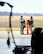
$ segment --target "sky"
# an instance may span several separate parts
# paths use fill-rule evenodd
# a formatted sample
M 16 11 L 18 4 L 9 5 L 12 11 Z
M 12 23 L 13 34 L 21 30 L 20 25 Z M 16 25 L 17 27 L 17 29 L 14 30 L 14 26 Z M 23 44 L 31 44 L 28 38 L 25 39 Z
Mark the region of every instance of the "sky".
M 12 6 L 13 4 L 13 12 L 16 13 L 42 13 L 43 15 L 43 0 L 0 0 L 1 1 L 7 2 L 11 4 Z M 10 8 L 6 3 L 5 6 L 1 7 L 0 5 L 0 11 L 3 11 L 1 12 L 6 11 L 10 12 Z

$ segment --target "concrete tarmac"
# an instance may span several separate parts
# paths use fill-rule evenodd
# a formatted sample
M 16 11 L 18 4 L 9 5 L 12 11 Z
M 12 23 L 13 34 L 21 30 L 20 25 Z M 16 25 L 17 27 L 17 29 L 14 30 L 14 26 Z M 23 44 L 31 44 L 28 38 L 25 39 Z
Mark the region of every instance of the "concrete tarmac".
M 25 34 L 20 34 L 20 31 L 13 31 L 13 36 L 16 38 L 29 38 L 30 37 L 31 39 L 31 34 L 29 32 L 28 36 L 25 30 L 24 33 Z M 0 31 L 0 38 L 7 38 L 8 36 L 8 31 Z M 9 32 L 9 35 L 12 39 L 12 35 L 11 32 Z
M 8 31 L 0 31 L 0 54 L 13 54 L 12 50 L 13 50 L 15 46 L 13 42 L 13 39 L 10 39 L 11 44 L 9 49 L 7 45 L 8 44 L 6 44 L 8 36 Z M 31 45 L 31 34 L 29 34 L 27 35 L 25 30 L 23 35 L 22 33 L 22 35 L 21 36 L 20 31 L 13 31 L 13 34 L 15 39 L 16 45 L 24 45 L 28 46 L 26 45 Z M 10 30 L 9 37 L 12 38 L 11 32 Z M 29 54 L 31 52 L 26 53 Z

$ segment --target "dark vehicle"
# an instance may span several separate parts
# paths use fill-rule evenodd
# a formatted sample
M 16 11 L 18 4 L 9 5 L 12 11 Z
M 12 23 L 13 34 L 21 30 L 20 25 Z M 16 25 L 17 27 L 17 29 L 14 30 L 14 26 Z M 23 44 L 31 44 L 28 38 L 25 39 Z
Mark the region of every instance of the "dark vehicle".
M 41 54 L 41 49 L 40 51 L 41 45 L 42 47 L 41 40 L 42 40 L 43 43 L 42 37 L 41 39 L 42 36 L 41 34 L 40 36 L 40 34 L 42 30 L 42 28 L 35 28 L 32 34 L 31 41 L 32 52 L 35 54 Z

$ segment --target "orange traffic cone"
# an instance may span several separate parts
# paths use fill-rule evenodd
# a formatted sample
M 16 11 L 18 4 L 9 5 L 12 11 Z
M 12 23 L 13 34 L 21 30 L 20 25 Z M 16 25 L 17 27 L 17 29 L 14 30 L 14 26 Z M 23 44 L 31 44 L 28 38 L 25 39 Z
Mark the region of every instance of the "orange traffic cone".
M 28 36 L 29 32 L 29 24 L 28 19 L 26 23 L 26 28 L 27 32 L 26 32 Z

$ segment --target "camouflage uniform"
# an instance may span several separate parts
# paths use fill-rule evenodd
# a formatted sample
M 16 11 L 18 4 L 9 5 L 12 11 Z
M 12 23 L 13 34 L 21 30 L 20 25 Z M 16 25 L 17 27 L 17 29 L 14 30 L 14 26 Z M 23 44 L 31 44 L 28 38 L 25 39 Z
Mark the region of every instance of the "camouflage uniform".
M 24 19 L 20 19 L 20 30 L 21 34 L 24 34 L 24 29 L 25 25 L 24 21 L 26 21 Z
M 32 28 L 34 25 L 33 26 L 33 18 L 29 20 L 32 22 L 32 24 L 30 26 L 31 34 L 32 32 Z

